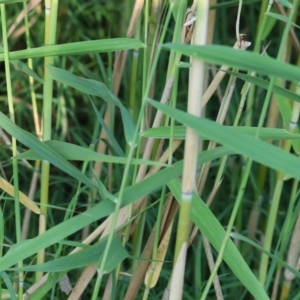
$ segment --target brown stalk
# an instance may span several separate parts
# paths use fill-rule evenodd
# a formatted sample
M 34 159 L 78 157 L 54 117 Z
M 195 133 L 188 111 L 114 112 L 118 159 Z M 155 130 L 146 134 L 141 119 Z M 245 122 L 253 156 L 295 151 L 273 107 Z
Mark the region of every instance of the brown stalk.
M 155 227 L 153 227 L 152 231 L 145 246 L 141 256 L 142 260 L 140 260 L 131 280 L 125 296 L 124 300 L 132 300 L 136 299 L 137 294 L 140 287 L 145 277 L 146 272 L 150 264 L 150 259 L 151 259 L 154 240 L 155 231 Z M 165 203 L 163 215 L 161 222 L 161 237 L 163 237 L 171 225 L 176 214 L 178 209 L 178 203 L 174 200 L 172 196 L 170 195 Z
M 18 26 L 23 20 L 25 16 L 25 11 L 23 10 L 18 16 L 14 22 L 10 27 L 7 34 L 8 38 L 11 34 L 13 38 L 16 38 L 21 35 L 25 32 L 25 28 L 23 27 L 16 31 L 16 29 Z M 33 8 L 37 7 L 38 12 L 40 13 L 41 11 L 41 7 L 37 5 L 42 1 L 40 0 L 31 0 L 27 6 L 27 8 L 26 13 L 30 12 Z M 29 26 L 31 26 L 36 22 L 37 18 L 36 16 L 35 18 L 33 18 L 29 24 Z

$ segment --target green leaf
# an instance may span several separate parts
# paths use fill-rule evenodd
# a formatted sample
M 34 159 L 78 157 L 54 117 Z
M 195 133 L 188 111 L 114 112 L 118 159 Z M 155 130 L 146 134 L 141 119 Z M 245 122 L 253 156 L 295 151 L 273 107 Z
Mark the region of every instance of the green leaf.
M 90 53 L 95 53 L 112 52 L 133 49 L 140 48 L 144 48 L 145 46 L 142 42 L 136 39 L 122 38 L 115 38 L 113 39 L 105 39 L 89 41 L 84 41 L 64 44 L 58 45 L 53 45 L 10 52 L 9 56 L 11 60 L 33 58 L 45 57 L 54 56 L 59 56 L 78 55 Z M 4 54 L 0 54 L 0 61 L 4 61 Z
M 290 134 L 287 130 L 283 129 L 271 128 L 262 128 L 260 134 L 261 139 L 279 140 L 290 139 L 300 139 L 300 134 Z M 142 135 L 144 137 L 151 138 L 166 139 L 170 138 L 171 130 L 171 126 L 161 127 L 151 128 L 144 131 Z M 173 139 L 185 139 L 186 131 L 186 126 L 174 126 L 173 131 Z M 241 126 L 233 128 L 237 130 L 237 131 L 248 134 L 254 136 L 257 130 L 257 127 L 248 127 Z M 203 140 L 208 140 L 209 138 L 205 136 L 199 136 Z M 230 129 L 234 127 L 228 126 Z
M 235 232 L 231 232 L 231 234 L 230 234 L 232 238 L 240 240 L 249 244 L 253 246 L 262 252 L 269 256 L 278 263 L 278 264 L 287 269 L 297 277 L 300 278 L 300 273 L 285 262 L 283 261 L 277 256 L 267 251 L 261 246 L 248 238 L 242 235 Z
M 57 225 L 48 230 L 43 234 L 31 240 L 26 241 L 23 243 L 21 248 L 15 246 L 12 254 L 7 253 L 0 261 L 0 268 L 6 269 L 29 256 L 36 254 L 36 252 L 62 240 L 85 226 L 114 212 L 114 206 L 112 202 L 108 201 L 105 201 L 98 204 L 84 214 L 74 217 L 62 224 Z M 124 206 L 128 205 L 139 199 L 156 191 L 169 181 L 181 175 L 183 166 L 183 161 L 179 161 L 169 167 L 164 169 L 153 175 L 125 189 L 122 204 Z M 198 164 L 201 165 L 208 161 L 213 160 L 232 153 L 233 152 L 223 147 L 219 147 L 214 149 L 202 152 L 198 157 Z M 53 287 L 53 280 L 49 280 L 30 297 L 30 299 L 39 300 Z M 55 278 L 59 279 L 67 272 L 61 272 Z
M 19 60 L 10 60 L 10 63 L 18 69 L 28 75 L 34 78 L 34 79 L 42 84 L 44 84 L 44 83 L 43 79 L 38 76 L 33 70 L 28 67 L 28 65 Z M 3 53 L 4 51 L 3 47 L 1 45 L 0 47 L 0 53 Z
M 0 126 L 20 142 L 31 149 L 43 159 L 49 162 L 55 166 L 76 179 L 81 182 L 92 188 L 100 189 L 95 183 L 94 183 L 80 171 L 71 164 L 46 144 L 41 142 L 34 136 L 16 125 L 6 116 L 0 111 Z
M 14 248 L 7 252 L 5 256 L 0 259 L 0 269 L 1 271 L 5 270 L 13 265 L 17 262 L 26 258 L 38 252 L 39 250 L 44 249 L 53 244 L 63 239 L 67 236 L 100 219 L 106 216 L 112 212 L 114 208 L 114 204 L 110 201 L 102 201 L 86 212 L 67 220 L 62 223 L 51 228 L 45 232 L 41 235 L 37 237 L 15 245 L 14 244 Z
M 10 63 L 12 64 L 18 69 L 29 76 L 33 77 L 34 79 L 42 84 L 44 84 L 44 83 L 43 79 L 38 76 L 33 70 L 28 67 L 28 65 L 19 60 L 11 60 Z
M 93 151 L 91 149 L 65 142 L 52 140 L 43 142 L 59 155 L 67 160 L 86 161 L 98 161 L 108 163 L 122 164 L 126 164 L 128 159 L 125 157 L 120 157 L 107 155 Z M 33 150 L 29 150 L 14 157 L 14 159 L 39 160 L 43 158 L 37 154 Z M 132 159 L 131 163 L 141 165 L 139 164 L 144 164 L 148 165 L 155 166 L 167 167 L 169 165 L 153 161 L 146 160 L 140 159 Z
M 162 170 L 155 174 L 125 189 L 124 198 L 123 196 L 122 206 L 130 204 L 135 200 L 132 199 L 139 199 L 146 195 L 150 194 L 160 188 L 171 180 L 181 175 L 183 167 L 183 160 L 175 163 L 171 166 Z M 197 162 L 199 166 L 207 162 L 228 155 L 234 154 L 234 152 L 229 150 L 224 147 L 218 147 L 214 149 L 201 152 L 198 156 Z
M 90 100 L 98 120 L 105 132 L 112 146 L 116 152 L 120 157 L 125 157 L 125 153 L 124 152 L 117 141 L 112 133 L 106 124 L 102 117 L 100 113 L 91 99 Z
M 175 21 L 179 20 L 183 19 L 181 18 L 183 13 L 186 8 L 186 0 L 182 1 L 173 0 L 169 0 L 170 6 L 170 8 L 172 11 L 173 16 Z
M 269 38 L 268 38 L 275 25 L 276 23 L 277 25 L 277 23 L 276 19 L 272 18 L 264 18 L 265 21 L 261 39 L 264 40 L 271 39 Z
M 194 223 L 207 238 L 214 248 L 219 251 L 224 238 L 225 238 L 225 231 L 219 222 L 210 210 L 202 200 L 201 198 L 194 194 L 192 199 L 191 218 Z M 233 242 L 229 239 L 223 257 L 224 260 L 232 271 L 247 289 L 254 297 L 256 299 L 265 300 L 263 299 L 269 300 L 268 296 L 259 282 L 252 272 L 235 246 Z M 168 185 L 172 193 L 178 202 L 180 202 L 181 196 L 181 182 L 178 178 L 169 182 Z
M 288 0 L 276 0 L 279 2 L 284 6 L 290 9 L 294 7 L 293 6 Z
M 262 88 L 267 90 L 269 86 L 269 81 L 259 78 L 255 76 L 251 76 L 249 75 L 228 71 L 226 72 L 241 79 L 245 81 L 249 82 Z M 278 85 L 274 85 L 273 90 L 274 93 L 283 96 L 284 98 L 298 102 L 300 102 L 300 96 L 297 94 Z M 287 100 L 282 100 L 285 101 Z
M 5 223 L 3 215 L 2 207 L 0 207 L 0 257 L 2 257 L 3 253 L 3 248 L 5 236 L 4 230 L 5 228 Z
M 82 268 L 88 265 L 96 263 L 101 261 L 101 257 L 105 249 L 107 238 L 98 243 L 83 250 L 79 252 L 38 265 L 27 266 L 20 268 L 10 268 L 18 271 L 29 271 L 56 272 L 67 271 L 73 269 Z M 112 270 L 128 256 L 127 252 L 124 248 L 121 242 L 119 237 L 115 235 L 113 238 L 110 250 L 110 256 L 109 254 L 105 267 L 106 271 L 108 272 Z
M 244 51 L 224 46 L 211 45 L 201 46 L 171 43 L 163 44 L 163 48 L 174 50 L 188 56 L 194 57 L 211 63 L 223 65 L 222 64 L 242 70 L 253 71 L 270 76 L 274 76 L 297 82 L 300 81 L 300 75 L 298 67 L 276 60 L 272 58 L 248 51 Z
M 300 180 L 300 175 L 299 171 L 300 167 L 300 160 L 295 156 L 286 152 L 279 148 L 262 141 L 251 136 L 240 132 L 234 128 L 223 126 L 209 120 L 193 116 L 179 110 L 161 104 L 152 100 L 147 100 L 151 105 L 162 111 L 167 115 L 182 123 L 187 126 L 191 127 L 202 135 L 221 144 L 237 153 L 245 156 L 271 168 L 290 175 L 299 180 Z
M 101 82 L 89 79 L 82 78 L 74 75 L 70 72 L 57 68 L 50 66 L 48 66 L 49 71 L 53 79 L 59 82 L 72 87 L 84 93 L 95 96 L 100 97 L 107 102 L 111 103 L 119 108 L 121 112 L 122 119 L 125 136 L 127 142 L 130 146 L 134 147 L 133 142 L 133 138 L 135 127 L 133 123 L 130 115 L 127 109 L 123 105 L 117 97 Z
M 288 22 L 288 18 L 285 16 L 279 14 L 268 12 L 270 13 L 265 13 L 265 15 L 281 21 L 282 21 L 286 23 Z M 292 25 L 298 28 L 300 28 L 298 25 L 293 22 L 291 22 Z
M 96 221 L 113 213 L 114 209 L 114 205 L 112 201 L 104 200 L 85 212 L 49 229 L 44 233 L 30 240 L 27 240 L 14 245 L 0 260 L 0 272 L 10 267 L 20 261 L 30 256 L 35 254 L 40 250 L 48 247 L 63 240 L 68 236 L 88 225 Z M 124 191 L 122 202 L 122 207 L 132 203 L 137 200 L 156 191 L 169 181 L 181 175 L 183 165 L 183 161 L 179 161 L 173 165 L 160 171 L 153 175 L 137 183 L 126 188 Z M 211 150 L 205 151 L 199 154 L 198 161 L 199 165 L 223 156 L 232 154 L 233 152 L 223 147 L 219 147 Z M 117 193 L 114 197 L 118 197 Z
M 13 300 L 17 300 L 17 297 L 12 283 L 9 276 L 8 276 L 6 272 L 2 271 L 1 273 L 0 271 L 0 276 L 5 283 L 7 287 L 9 294 L 10 298 L 9 299 Z M 2 297 L 4 298 L 2 299 L 8 299 L 6 298 Z M 3 289 L 2 292 L 4 292 Z M 2 296 L 1 293 L 0 296 Z

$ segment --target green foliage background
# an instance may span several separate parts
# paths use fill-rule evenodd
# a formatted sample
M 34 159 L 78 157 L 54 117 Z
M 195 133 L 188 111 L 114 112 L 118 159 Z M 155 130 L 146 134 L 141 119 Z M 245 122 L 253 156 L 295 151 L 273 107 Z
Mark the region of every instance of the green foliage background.
M 236 40 L 235 24 L 239 1 L 220 1 L 210 6 L 216 13 L 212 45 L 194 46 L 179 43 L 182 9 L 193 5 L 188 1 L 162 1 L 162 17 L 159 24 L 149 18 L 151 1 L 146 1 L 140 20 L 133 36 L 125 38 L 135 1 L 78 1 L 58 1 L 57 27 L 49 29 L 56 31 L 56 45 L 44 46 L 44 2 L 37 6 L 27 17 L 33 20 L 28 41 L 24 33 L 18 34 L 17 30 L 27 28 L 22 21 L 8 38 L 3 32 L 3 40 L 8 39 L 9 53 L 5 52 L 5 42 L 0 55 L 0 98 L 1 104 L 0 125 L 8 138 L 14 137 L 17 141 L 18 155 L 13 155 L 3 133 L 0 150 L 1 164 L 0 175 L 16 187 L 16 171 L 19 177 L 17 189 L 28 195 L 36 161 L 50 161 L 49 198 L 47 205 L 41 202 L 43 174 L 37 169 L 39 179 L 33 199 L 38 205 L 47 206 L 47 231 L 40 233 L 38 216 L 32 214 L 25 241 L 19 240 L 19 231 L 25 219 L 25 207 L 21 204 L 18 221 L 15 205 L 16 198 L 1 192 L 0 239 L 2 247 L 0 262 L 1 290 L 2 299 L 19 299 L 36 280 L 34 272 L 54 272 L 52 278 L 28 299 L 69 299 L 56 282 L 67 273 L 72 286 L 76 284 L 83 268 L 94 263 L 98 271 L 82 294 L 82 299 L 102 299 L 110 272 L 113 289 L 110 299 L 124 299 L 137 262 L 141 261 L 141 253 L 155 224 L 162 216 L 161 208 L 169 192 L 181 204 L 181 180 L 184 148 L 182 144 L 171 158 L 172 167 L 158 161 L 159 145 L 156 141 L 150 159 L 142 159 L 146 137 L 165 138 L 164 151 L 174 139 L 185 139 L 185 126 L 193 128 L 203 140 L 203 152 L 198 155 L 198 171 L 207 162 L 212 162 L 203 193 L 193 196 L 191 219 L 199 230 L 188 250 L 184 281 L 183 299 L 200 299 L 207 284 L 210 273 L 200 232 L 205 235 L 213 247 L 214 258 L 221 252 L 222 260 L 218 273 L 224 299 L 266 299 L 278 289 L 277 299 L 299 299 L 299 272 L 295 266 L 289 266 L 286 260 L 292 248 L 299 254 L 298 248 L 290 243 L 299 216 L 299 129 L 290 129 L 290 120 L 298 122 L 299 87 L 298 50 L 289 38 L 285 41 L 285 25 L 293 29 L 297 40 L 298 1 L 278 1 L 287 12 L 294 11 L 293 23 L 277 15 L 269 15 L 263 24 L 263 14 L 269 1 L 243 0 L 240 30 L 253 45 L 246 51 L 231 49 Z M 206 106 L 204 118 L 195 118 L 185 113 L 188 95 L 189 56 L 206 61 L 207 79 L 209 83 L 222 63 L 232 68 Z M 113 223 L 109 236 L 89 246 L 83 244 L 82 231 L 87 225 L 89 234 L 109 217 L 118 219 L 121 208 L 138 202 L 143 197 L 147 197 L 146 205 L 119 228 Z M 33 88 L 37 99 L 37 109 L 41 117 L 46 98 L 44 86 L 52 79 L 51 141 L 41 141 L 35 132 L 29 75 L 35 79 Z M 176 214 L 163 267 L 157 285 L 149 290 L 142 284 L 135 299 L 161 299 L 172 273 L 178 216 Z M 220 106 L 220 94 L 224 96 L 230 74 L 238 79 L 223 126 L 215 122 Z M 0 1 L 2 18 L 9 28 L 23 9 L 23 1 Z M 114 94 L 113 71 L 116 51 L 129 50 L 118 94 Z M 171 69 L 176 69 L 174 87 L 169 106 L 158 104 Z M 165 34 L 162 44 L 148 44 L 144 36 L 145 28 L 153 23 L 159 26 L 159 34 Z M 278 117 L 273 129 L 264 128 L 272 110 L 263 115 L 269 95 L 273 97 L 271 106 L 278 107 Z M 211 194 L 224 157 L 228 157 L 222 176 L 222 182 L 209 208 L 204 204 Z M 240 105 L 242 87 L 248 83 L 253 84 L 238 124 L 234 124 Z M 151 124 L 157 109 L 165 113 L 160 127 L 140 130 L 144 117 Z M 9 113 L 7 70 L 4 60 L 10 61 L 12 95 L 15 123 Z M 163 168 L 151 176 L 135 182 L 140 165 L 145 165 Z M 106 153 L 95 153 L 102 129 L 108 133 Z M 250 217 L 254 210 L 260 215 L 254 235 L 250 236 Z M 24 290 L 14 293 L 13 285 L 25 270 Z M 45 262 L 36 266 L 36 254 L 46 248 Z M 93 168 L 96 161 L 103 161 L 101 176 L 96 178 Z M 229 237 L 225 231 L 233 218 L 234 226 L 227 247 L 223 240 Z M 290 283 L 282 275 L 285 267 L 296 276 Z M 105 125 L 103 119 L 107 107 L 111 108 L 111 122 Z M 130 226 L 137 219 L 137 233 L 129 236 Z M 156 262 L 156 250 L 159 238 L 157 233 L 151 262 Z M 276 56 L 284 47 L 289 54 L 282 59 Z M 214 289 L 210 288 L 206 299 L 215 299 Z M 76 247 L 82 247 L 82 252 L 67 256 Z M 207 149 L 210 141 L 216 142 L 217 149 Z M 45 65 L 44 57 L 53 57 L 53 62 Z M 30 57 L 33 63 L 32 70 L 25 65 Z M 244 174 L 249 166 L 249 178 L 244 182 Z M 153 60 L 148 59 L 152 49 L 156 50 Z M 267 47 L 266 55 L 261 55 L 262 47 Z M 50 73 L 50 80 L 45 77 L 44 70 Z M 240 203 L 237 199 L 242 190 L 243 195 Z M 174 63 L 181 54 L 179 65 Z M 278 13 L 274 6 L 270 12 Z M 264 262 L 263 256 L 271 258 Z M 32 49 L 27 49 L 29 40 Z M 152 74 L 155 78 L 151 87 Z

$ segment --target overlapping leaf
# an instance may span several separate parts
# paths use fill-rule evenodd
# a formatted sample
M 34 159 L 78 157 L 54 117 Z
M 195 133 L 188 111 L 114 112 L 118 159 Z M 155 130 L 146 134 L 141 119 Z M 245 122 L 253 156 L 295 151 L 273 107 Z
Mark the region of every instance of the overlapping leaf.
M 300 160 L 295 156 L 286 152 L 279 148 L 271 145 L 253 137 L 247 134 L 243 134 L 234 128 L 223 126 L 209 120 L 193 116 L 177 109 L 175 109 L 152 100 L 147 100 L 150 104 L 181 123 L 192 128 L 197 131 L 202 135 L 223 145 L 237 153 L 241 154 L 271 168 L 292 176 L 300 180 L 300 175 L 299 171 L 300 167 Z
M 276 60 L 272 58 L 248 51 L 244 51 L 224 46 L 210 45 L 202 46 L 186 45 L 173 43 L 163 44 L 164 48 L 177 51 L 185 55 L 193 57 L 212 63 L 221 65 L 224 64 L 231 67 L 237 68 L 241 70 L 254 71 L 261 74 L 277 77 L 297 82 L 300 81 L 300 75 L 298 67 Z

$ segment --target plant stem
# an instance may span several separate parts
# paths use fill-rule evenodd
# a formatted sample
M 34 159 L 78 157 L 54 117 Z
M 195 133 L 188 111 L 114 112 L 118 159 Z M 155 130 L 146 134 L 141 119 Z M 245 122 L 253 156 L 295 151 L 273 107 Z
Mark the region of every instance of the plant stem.
M 47 67 L 49 65 L 53 65 L 54 61 L 54 57 L 52 56 L 50 57 L 45 57 L 44 62 L 44 80 L 43 103 L 43 117 L 42 132 L 43 130 L 42 140 L 46 141 L 51 139 L 52 117 L 52 104 L 53 82 Z M 41 212 L 39 224 L 39 235 L 45 232 L 46 228 L 46 223 L 47 209 L 49 194 L 49 185 L 50 165 L 48 161 L 42 161 L 41 172 L 41 197 L 40 201 L 41 205 Z M 57 15 L 58 5 L 58 0 L 45 0 L 45 45 L 51 45 L 55 44 L 56 38 Z M 37 258 L 37 263 L 40 264 L 44 262 L 44 249 L 38 253 Z M 42 277 L 42 272 L 37 272 L 36 277 L 37 280 Z
M 5 67 L 5 72 L 7 92 L 9 111 L 10 118 L 15 124 L 15 115 L 14 111 L 12 89 L 11 78 L 9 56 L 9 51 L 7 35 L 6 18 L 5 4 L 1 4 L 1 20 L 3 40 L 4 59 Z M 13 167 L 14 196 L 15 212 L 15 221 L 16 239 L 16 243 L 21 242 L 21 219 L 20 212 L 19 189 L 18 162 L 18 159 L 13 159 L 12 163 Z M 23 290 L 24 274 L 21 270 L 18 273 L 18 283 L 19 287 L 18 296 L 19 300 L 23 299 Z M 12 136 L 12 156 L 17 156 L 17 144 L 16 139 Z M 23 261 L 18 261 L 18 267 L 23 267 Z
M 182 192 L 177 233 L 174 259 L 174 263 L 170 287 L 170 299 L 181 299 L 183 290 L 183 281 L 185 270 L 186 255 L 190 228 L 190 213 L 192 196 L 195 186 L 196 168 L 197 164 L 198 146 L 198 133 L 190 128 L 187 128 L 186 133 L 183 173 Z M 205 70 L 204 69 L 204 62 L 193 58 L 191 61 L 191 65 L 189 77 L 188 106 L 188 113 L 201 117 L 202 100 Z M 197 19 L 193 38 L 196 45 L 203 45 L 206 43 L 207 27 L 207 22 L 209 7 L 209 1 L 201 1 L 199 0 L 197 8 Z
M 265 236 L 264 249 L 269 252 L 271 248 L 271 244 L 273 236 L 275 225 L 276 218 L 283 184 L 283 179 L 284 175 L 279 171 L 278 175 L 272 203 L 268 220 L 266 232 Z M 290 10 L 289 15 L 283 34 L 281 41 L 280 47 L 278 52 L 277 59 L 278 61 L 281 57 L 288 37 L 290 27 L 291 27 L 294 11 L 294 7 L 297 7 L 298 3 L 298 0 L 293 0 L 293 6 Z M 259 280 L 262 285 L 266 284 L 265 283 L 267 271 L 268 266 L 269 256 L 263 253 L 261 259 L 259 271 Z M 272 91 L 275 81 L 275 77 L 272 77 L 270 81 L 268 92 L 266 97 L 268 101 L 271 96 Z M 291 142 L 290 140 L 285 143 L 286 150 L 290 148 Z M 262 121 L 258 129 L 258 135 L 260 129 L 262 125 Z M 293 119 L 296 116 L 292 116 L 292 121 Z M 297 113 L 299 116 L 299 112 L 297 109 Z

